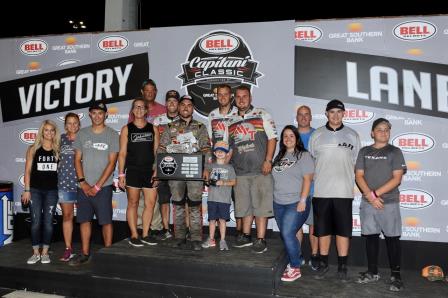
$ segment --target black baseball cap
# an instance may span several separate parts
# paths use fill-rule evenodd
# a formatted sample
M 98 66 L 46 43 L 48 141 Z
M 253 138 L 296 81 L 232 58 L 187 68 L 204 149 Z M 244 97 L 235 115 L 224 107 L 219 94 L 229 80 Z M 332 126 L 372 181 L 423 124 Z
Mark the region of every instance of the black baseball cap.
M 169 90 L 166 94 L 165 100 L 167 101 L 168 99 L 173 98 L 179 101 L 180 97 L 180 95 L 178 91 L 174 90 Z
M 101 110 L 107 113 L 107 108 L 106 104 L 102 103 L 104 102 L 94 101 L 92 105 L 89 108 L 89 113 L 92 110 L 96 109 Z
M 334 99 L 327 103 L 326 111 L 328 111 L 334 108 L 337 108 L 342 110 L 345 111 L 345 107 L 343 103 L 340 100 Z
M 390 121 L 384 118 L 379 118 L 375 120 L 372 125 L 372 132 L 379 124 L 384 123 L 386 123 L 388 125 L 389 129 L 391 129 L 391 125 L 392 126 L 390 122 L 388 122 Z
M 151 79 L 146 79 L 148 80 L 144 80 L 142 83 L 141 89 L 143 90 L 145 86 L 149 84 L 150 85 L 152 85 L 156 90 L 157 88 L 155 81 Z
M 192 103 L 194 107 L 195 103 L 192 97 L 188 95 L 183 95 L 179 100 L 179 104 L 184 100 L 190 100 Z

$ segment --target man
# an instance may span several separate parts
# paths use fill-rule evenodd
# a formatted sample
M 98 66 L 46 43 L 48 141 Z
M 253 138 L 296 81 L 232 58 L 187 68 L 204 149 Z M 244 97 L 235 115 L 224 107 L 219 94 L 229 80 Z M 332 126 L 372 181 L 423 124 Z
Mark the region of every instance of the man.
M 362 234 L 366 239 L 366 248 L 368 263 L 368 270 L 360 274 L 357 282 L 362 284 L 379 281 L 377 262 L 379 249 L 379 233 L 384 232 L 391 270 L 390 291 L 400 291 L 403 287 L 400 273 L 401 259 L 400 237 L 402 229 L 401 222 L 399 192 L 398 187 L 407 169 L 403 155 L 399 148 L 389 144 L 391 124 L 387 119 L 379 118 L 373 122 L 371 136 L 374 140 L 374 144 L 362 148 L 359 153 L 356 164 L 356 181 L 363 194 L 360 209 L 361 228 Z
M 327 124 L 314 131 L 309 142 L 309 151 L 315 159 L 316 167 L 314 179 L 314 195 L 313 199 L 315 234 L 319 239 L 319 245 L 321 264 L 316 279 L 323 279 L 328 271 L 328 256 L 332 235 L 336 235 L 336 242 L 338 257 L 338 278 L 342 281 L 347 281 L 347 262 L 350 238 L 352 234 L 352 207 L 354 183 L 354 166 L 360 146 L 360 137 L 354 130 L 343 125 L 342 120 L 344 116 L 345 107 L 341 101 L 334 99 L 327 104 L 326 110 Z
M 208 120 L 208 125 L 207 125 L 209 137 L 213 145 L 219 141 L 223 141 L 228 143 L 228 124 L 232 118 L 236 116 L 238 112 L 238 109 L 232 105 L 232 91 L 230 86 L 226 84 L 222 84 L 217 87 L 217 97 L 219 106 L 215 109 L 209 113 Z M 239 236 L 242 232 L 242 222 L 241 218 L 236 218 L 236 230 Z M 229 155 L 226 156 L 226 163 L 230 162 L 229 161 Z M 232 198 L 234 201 L 234 192 L 232 187 Z
M 202 221 L 201 210 L 203 181 L 190 181 L 170 180 L 169 184 L 172 195 L 172 202 L 175 207 L 174 225 L 175 229 L 175 246 L 183 248 L 186 247 L 195 250 L 202 250 L 201 242 L 202 238 Z M 189 95 L 183 95 L 179 101 L 179 119 L 168 124 L 161 137 L 159 149 L 158 153 L 171 152 L 178 152 L 179 147 L 184 148 L 182 153 L 189 154 L 199 152 L 203 154 L 205 160 L 209 160 L 211 153 L 210 143 L 207 132 L 206 126 L 202 123 L 193 119 L 194 101 Z M 189 206 L 191 243 L 186 241 L 186 219 L 185 196 L 185 191 L 187 191 L 187 202 Z M 207 171 L 204 171 L 203 179 L 208 180 Z M 175 146 L 180 144 L 184 146 Z
M 158 92 L 157 87 L 155 81 L 151 79 L 146 79 L 148 80 L 143 81 L 142 86 L 140 91 L 142 95 L 142 97 L 145 101 L 147 106 L 147 112 L 146 119 L 149 123 L 153 124 L 155 118 L 160 115 L 166 113 L 166 107 L 163 105 L 155 101 Z M 159 203 L 157 200 L 154 209 L 153 217 L 151 224 L 151 237 L 156 236 L 160 236 L 163 228 Z M 142 221 L 141 217 L 143 212 L 144 200 L 142 194 L 140 197 L 138 212 L 138 225 L 141 225 Z M 128 122 L 132 122 L 134 117 L 131 110 Z
M 69 265 L 78 265 L 88 263 L 90 259 L 90 242 L 93 216 L 95 215 L 99 223 L 102 227 L 102 232 L 105 248 L 112 245 L 113 228 L 112 223 L 112 189 L 113 179 L 112 174 L 115 168 L 119 150 L 119 137 L 117 132 L 104 124 L 107 116 L 107 106 L 103 103 L 95 102 L 89 109 L 89 115 L 91 119 L 92 125 L 80 130 L 73 146 L 75 150 L 75 167 L 79 185 L 77 203 L 77 222 L 80 223 L 80 231 L 82 248 L 82 252 L 75 258 L 70 261 Z
M 167 181 L 160 181 L 158 185 L 158 200 L 160 207 L 161 217 L 162 215 L 163 232 L 159 234 L 157 238 L 163 241 L 173 237 L 170 232 L 169 227 L 170 202 L 171 194 L 170 188 Z M 163 114 L 156 117 L 153 123 L 158 129 L 161 136 L 163 132 L 168 126 L 168 124 L 179 119 L 178 108 L 178 102 L 180 98 L 179 93 L 175 90 L 169 90 L 166 94 L 165 98 L 166 104 L 167 112 Z
M 236 89 L 235 100 L 238 114 L 229 125 L 229 140 L 232 150 L 231 161 L 237 176 L 237 184 L 235 188 L 235 217 L 242 217 L 242 226 L 243 234 L 238 237 L 234 246 L 238 248 L 252 246 L 252 251 L 256 253 L 264 253 L 267 249 L 265 237 L 268 218 L 273 216 L 273 181 L 271 173 L 273 157 L 277 140 L 277 134 L 274 123 L 271 117 L 265 110 L 253 107 L 251 93 L 248 86 L 242 85 Z M 257 239 L 252 244 L 251 235 L 251 227 L 255 216 Z
M 311 134 L 316 130 L 310 126 L 312 119 L 311 109 L 307 106 L 303 105 L 297 109 L 296 118 L 298 125 L 298 131 L 304 147 L 308 150 L 308 145 Z M 309 238 L 311 249 L 311 256 L 309 264 L 313 270 L 317 270 L 319 266 L 318 243 L 318 238 L 314 234 L 314 230 L 313 209 L 311 204 L 310 212 L 308 217 L 305 223 L 309 226 Z M 297 232 L 297 237 L 302 244 L 303 238 L 303 232 L 302 228 Z M 311 184 L 311 187 L 309 195 L 312 199 L 314 188 L 314 184 Z

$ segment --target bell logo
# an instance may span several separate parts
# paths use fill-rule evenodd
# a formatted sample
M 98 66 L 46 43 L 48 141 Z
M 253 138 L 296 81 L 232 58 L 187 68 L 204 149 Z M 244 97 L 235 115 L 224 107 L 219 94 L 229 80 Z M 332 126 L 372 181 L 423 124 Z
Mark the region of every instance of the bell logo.
M 21 52 L 25 55 L 30 56 L 36 56 L 44 54 L 48 50 L 48 46 L 46 42 L 44 40 L 36 39 L 30 39 L 23 42 L 22 43 L 19 48 Z
M 400 207 L 406 209 L 422 209 L 430 206 L 434 202 L 434 198 L 433 195 L 425 191 L 416 189 L 408 189 L 400 191 Z
M 322 31 L 318 28 L 314 26 L 303 26 L 299 25 L 301 26 L 296 26 L 294 32 L 294 37 L 296 40 L 308 42 L 316 42 L 321 39 L 322 35 Z
M 107 36 L 101 39 L 98 43 L 98 48 L 104 52 L 110 53 L 114 53 L 122 51 L 128 47 L 129 43 L 127 39 L 121 36 L 115 35 L 117 36 Z
M 371 112 L 365 110 L 355 109 L 347 109 L 344 113 L 344 123 L 351 124 L 360 124 L 365 123 L 373 119 L 375 114 Z
M 410 22 L 405 22 L 398 25 L 394 28 L 393 33 L 398 39 L 409 41 L 418 41 L 427 39 L 432 37 L 436 34 L 437 30 L 436 26 L 431 23 L 424 21 L 408 21 Z
M 400 148 L 403 152 L 412 153 L 420 153 L 428 151 L 435 147 L 435 140 L 431 136 L 421 133 L 405 133 L 397 136 L 392 140 L 392 144 Z
M 211 54 L 226 54 L 232 52 L 238 48 L 240 43 L 238 39 L 229 34 L 213 34 L 208 36 L 200 41 L 199 44 L 200 48 L 205 52 Z
M 38 130 L 37 128 L 31 128 L 21 131 L 19 137 L 22 142 L 29 145 L 34 144 L 36 136 L 37 136 Z

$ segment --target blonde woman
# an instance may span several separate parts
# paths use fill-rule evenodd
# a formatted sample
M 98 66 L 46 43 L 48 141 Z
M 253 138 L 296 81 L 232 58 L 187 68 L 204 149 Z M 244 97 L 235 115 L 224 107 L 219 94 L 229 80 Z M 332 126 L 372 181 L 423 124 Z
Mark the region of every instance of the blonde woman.
M 43 265 L 51 262 L 48 252 L 53 232 L 53 219 L 58 198 L 57 184 L 58 182 L 57 171 L 57 167 L 60 156 L 60 134 L 55 122 L 48 120 L 44 120 L 40 127 L 34 144 L 29 147 L 26 154 L 25 175 L 24 174 L 25 188 L 22 194 L 21 199 L 24 204 L 30 203 L 31 225 L 31 239 L 33 251 L 33 255 L 27 260 L 27 264 L 35 264 L 40 261 Z
M 64 125 L 65 133 L 61 135 L 61 140 L 60 161 L 58 169 L 58 200 L 62 210 L 63 222 L 62 226 L 65 245 L 65 249 L 60 261 L 67 262 L 74 256 L 72 248 L 72 235 L 73 229 L 74 207 L 77 200 L 77 180 L 74 162 L 75 151 L 73 145 L 80 127 L 80 120 L 77 114 L 70 112 L 65 117 Z

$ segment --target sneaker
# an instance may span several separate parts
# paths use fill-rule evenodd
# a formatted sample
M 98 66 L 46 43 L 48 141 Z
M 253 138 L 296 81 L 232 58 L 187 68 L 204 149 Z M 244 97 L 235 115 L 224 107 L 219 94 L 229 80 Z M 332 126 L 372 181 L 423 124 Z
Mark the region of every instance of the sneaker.
M 67 247 L 64 251 L 63 255 L 59 260 L 63 262 L 67 262 L 75 256 L 76 255 L 72 253 L 72 249 L 68 248 Z
M 251 246 L 253 245 L 252 240 L 250 235 L 242 234 L 238 236 L 234 245 L 232 246 L 234 247 L 239 248 L 248 247 L 246 246 Z
M 389 290 L 395 292 L 401 291 L 403 288 L 403 283 L 401 279 L 402 278 L 392 276 L 390 280 L 391 281 L 390 285 Z
M 191 249 L 195 251 L 200 251 L 202 250 L 202 246 L 200 241 L 191 241 Z
M 216 245 L 215 239 L 211 239 L 209 236 L 202 244 L 203 249 L 204 248 L 208 248 L 215 247 Z
M 229 250 L 229 248 L 227 244 L 226 240 L 220 240 L 219 245 L 219 247 L 220 251 Z
M 130 238 L 128 241 L 128 242 L 131 246 L 138 247 L 143 247 L 144 245 L 140 239 L 138 238 Z
M 304 266 L 306 263 L 306 261 L 304 257 L 303 256 L 302 254 L 300 257 L 302 261 L 301 262 L 301 266 Z
M 309 265 L 313 271 L 317 271 L 319 269 L 320 265 L 320 260 L 319 255 L 315 254 L 316 255 L 311 255 L 311 258 L 309 262 Z
M 47 264 L 51 263 L 51 262 L 50 258 L 48 254 L 42 254 L 41 257 L 41 263 L 43 264 Z
M 281 280 L 287 282 L 291 282 L 296 280 L 301 277 L 301 273 L 300 268 L 297 268 L 287 267 L 281 278 Z
M 337 275 L 337 279 L 338 279 L 343 282 L 347 282 L 349 279 L 348 280 L 347 268 L 345 267 L 338 269 Z
M 148 245 L 152 246 L 157 245 L 157 243 L 154 237 L 155 236 L 149 235 L 144 237 L 141 239 L 141 243 L 142 242 Z
M 85 255 L 81 253 L 81 254 L 78 255 L 70 260 L 68 264 L 71 266 L 76 266 L 83 265 L 89 263 L 91 258 L 90 255 Z
M 365 284 L 375 282 L 379 280 L 380 278 L 379 274 L 374 274 L 368 271 L 364 272 L 360 272 L 360 274 L 357 280 L 357 283 L 361 284 Z
M 320 266 L 318 270 L 316 272 L 318 273 L 315 275 L 315 279 L 319 279 L 320 280 L 325 278 L 327 273 L 328 273 L 329 269 L 329 265 L 325 265 L 327 266 Z
M 253 252 L 255 253 L 259 253 L 259 254 L 263 253 L 267 251 L 267 247 L 266 240 L 261 238 L 257 238 L 253 244 L 252 249 Z
M 27 261 L 27 264 L 35 264 L 40 261 L 41 257 L 39 254 L 35 255 L 37 254 L 33 254 Z
M 164 232 L 163 232 L 156 237 L 157 240 L 164 241 L 173 237 L 173 236 L 169 230 L 164 230 Z

